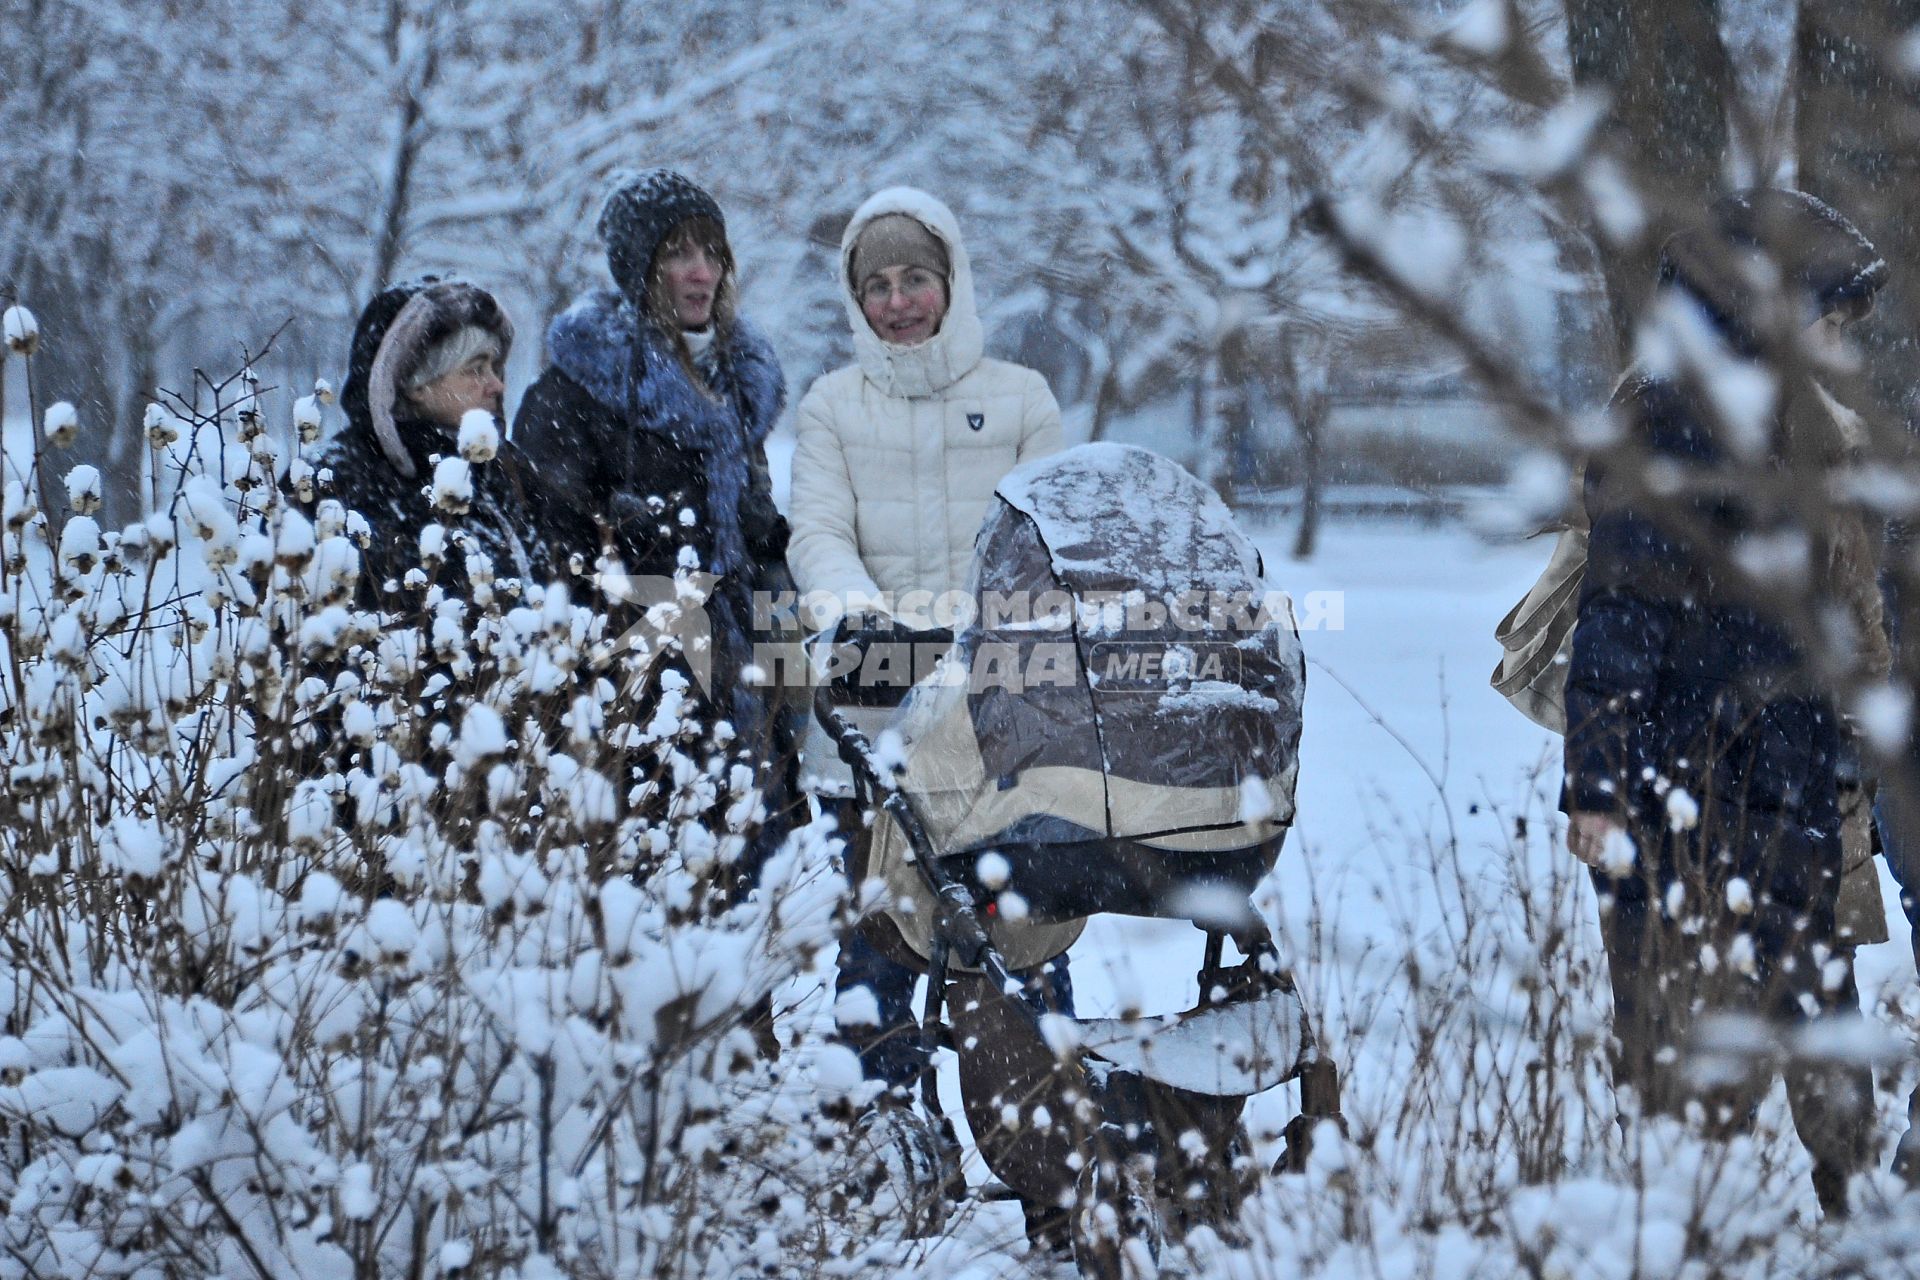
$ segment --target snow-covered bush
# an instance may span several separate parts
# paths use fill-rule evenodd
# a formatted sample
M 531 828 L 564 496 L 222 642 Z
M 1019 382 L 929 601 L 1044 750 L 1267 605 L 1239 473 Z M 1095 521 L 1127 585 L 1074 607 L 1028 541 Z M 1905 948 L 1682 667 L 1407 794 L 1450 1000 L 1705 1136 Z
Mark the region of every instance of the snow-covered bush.
M 1304 1173 L 1270 1177 L 1244 1211 L 1235 1238 L 1198 1240 L 1189 1259 L 1194 1274 L 1243 1280 L 1522 1276 L 1574 1280 L 1623 1280 L 1655 1276 L 1791 1280 L 1814 1275 L 1911 1277 L 1912 1199 L 1883 1165 L 1853 1180 L 1855 1243 L 1822 1220 L 1782 1086 L 1774 1085 L 1751 1136 L 1717 1140 L 1700 1121 L 1640 1116 L 1632 1092 L 1616 1090 L 1608 1064 L 1608 979 L 1588 872 L 1552 843 L 1558 768 L 1537 781 L 1525 807 L 1501 815 L 1510 835 L 1503 847 L 1464 849 L 1451 831 L 1430 838 L 1408 862 L 1425 870 L 1397 884 L 1394 901 L 1372 903 L 1368 930 L 1353 929 L 1354 914 L 1331 903 L 1290 904 L 1298 966 L 1332 1055 L 1345 1072 L 1345 1136 L 1325 1125 Z M 1884 1021 L 1840 1033 L 1828 1048 L 1881 1066 L 1882 1133 L 1899 1131 L 1903 1053 Z M 1880 1010 L 1890 1021 L 1912 1025 L 1912 1011 Z
M 807 1274 L 824 1251 L 822 1199 L 845 1182 L 846 1130 L 832 1117 L 858 1082 L 837 1049 L 800 1038 L 770 1061 L 770 995 L 830 943 L 843 892 L 818 829 L 803 830 L 774 855 L 755 894 L 737 892 L 732 871 L 762 814 L 758 798 L 673 671 L 636 681 L 630 657 L 592 658 L 609 625 L 572 583 L 470 582 L 456 516 L 404 585 L 404 608 L 379 617 L 360 608 L 359 554 L 380 532 L 334 502 L 305 517 L 281 496 L 310 483 L 315 400 L 298 403 L 283 446 L 249 377 L 217 387 L 210 407 L 172 398 L 146 415 L 158 509 L 125 529 L 102 532 L 88 514 L 100 491 L 91 467 L 64 476 L 71 515 L 41 509 L 43 454 L 8 458 L 0 605 L 0 823 L 0 1276 L 368 1277 L 394 1275 L 573 1276 Z

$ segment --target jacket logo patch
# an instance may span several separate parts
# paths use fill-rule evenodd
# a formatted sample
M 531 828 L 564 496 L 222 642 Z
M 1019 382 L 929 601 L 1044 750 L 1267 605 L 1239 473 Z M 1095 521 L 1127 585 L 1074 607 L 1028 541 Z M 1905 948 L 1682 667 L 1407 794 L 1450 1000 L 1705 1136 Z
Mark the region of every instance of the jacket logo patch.
M 976 431 L 981 431 L 984 427 L 984 414 L 978 413 L 969 413 L 967 416 L 967 423 L 970 429 Z

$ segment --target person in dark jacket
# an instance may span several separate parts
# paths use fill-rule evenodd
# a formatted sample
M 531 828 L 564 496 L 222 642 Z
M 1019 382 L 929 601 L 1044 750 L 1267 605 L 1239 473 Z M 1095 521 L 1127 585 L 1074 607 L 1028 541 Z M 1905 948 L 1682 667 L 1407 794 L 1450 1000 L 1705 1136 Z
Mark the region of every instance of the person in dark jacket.
M 491 566 L 494 590 L 516 594 L 528 586 L 566 576 L 572 553 L 591 549 L 591 529 L 555 500 L 514 445 L 497 437 L 504 391 L 503 366 L 513 338 L 512 324 L 491 294 L 467 282 L 426 277 L 383 290 L 367 305 L 356 326 L 340 401 L 348 421 L 309 461 L 315 477 L 311 500 L 299 503 L 309 515 L 330 497 L 367 519 L 373 538 L 363 555 L 358 599 L 363 607 L 390 611 L 403 607 L 402 579 L 421 563 L 420 538 L 427 525 L 440 524 L 449 532 L 448 550 L 483 555 Z M 481 409 L 496 421 L 495 438 L 475 454 L 492 458 L 467 464 L 470 497 L 453 490 L 435 494 L 439 460 L 459 458 L 462 417 Z M 447 556 L 456 573 L 468 572 L 466 556 Z
M 1888 269 L 1867 239 L 1836 211 L 1800 192 L 1752 191 L 1717 202 L 1705 222 L 1668 242 L 1660 269 L 1666 303 L 1691 311 L 1691 333 L 1713 335 L 1717 356 L 1678 359 L 1672 375 L 1628 377 L 1614 401 L 1627 428 L 1621 445 L 1589 463 L 1585 496 L 1592 532 L 1567 682 L 1566 795 L 1570 848 L 1593 868 L 1613 991 L 1616 1082 L 1634 1086 L 1646 1111 L 1679 1113 L 1690 1098 L 1706 1102 L 1709 1122 L 1729 1132 L 1748 1126 L 1767 1079 L 1735 1054 L 1713 1055 L 1712 1013 L 1747 1014 L 1780 1031 L 1855 1004 L 1850 963 L 1835 947 L 1834 912 L 1841 870 L 1839 779 L 1843 726 L 1809 661 L 1764 598 L 1767 582 L 1734 568 L 1730 550 L 1798 531 L 1716 482 L 1742 448 L 1778 474 L 1834 465 L 1846 455 L 1845 425 L 1811 375 L 1839 327 L 1868 308 Z M 1827 1212 L 1844 1214 L 1846 1178 L 1866 1163 L 1872 1118 L 1871 1076 L 1864 1070 L 1794 1058 L 1786 1069 L 1797 1130 L 1814 1157 L 1814 1185 Z M 1828 571 L 1839 599 L 1874 597 L 1872 557 L 1860 528 L 1841 511 L 1811 544 L 1832 549 Z M 1774 413 L 1743 420 L 1727 391 L 1741 368 L 1763 362 L 1781 377 Z
M 748 861 L 765 858 L 793 822 L 801 801 L 794 776 L 796 722 L 782 711 L 776 691 L 748 678 L 754 654 L 754 593 L 792 590 L 784 565 L 789 528 L 774 503 L 763 443 L 785 405 L 785 378 L 770 343 L 737 312 L 736 270 L 721 209 L 707 191 L 670 169 L 615 175 L 597 221 L 616 289 L 589 292 L 553 321 L 546 338 L 552 363 L 529 389 L 516 416 L 514 436 L 549 480 L 603 524 L 626 575 L 669 580 L 682 570 L 707 575 L 714 581 L 705 609 L 712 642 L 711 685 L 715 712 L 730 721 L 742 749 L 760 771 L 767 814 Z

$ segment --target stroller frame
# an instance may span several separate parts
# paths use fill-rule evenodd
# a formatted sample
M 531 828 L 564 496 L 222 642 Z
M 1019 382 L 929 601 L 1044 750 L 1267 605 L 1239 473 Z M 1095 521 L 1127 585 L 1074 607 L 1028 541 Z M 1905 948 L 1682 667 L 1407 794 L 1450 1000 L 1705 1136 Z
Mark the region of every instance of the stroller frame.
M 1246 1096 L 1297 1078 L 1301 1085 L 1301 1109 L 1284 1130 L 1285 1148 L 1273 1172 L 1303 1170 L 1316 1124 L 1327 1119 L 1341 1126 L 1339 1070 L 1320 1053 L 1290 977 L 1257 914 L 1242 932 L 1207 927 L 1200 977 L 1201 1005 L 1175 1022 L 1208 1043 L 1221 1038 L 1225 1018 L 1254 1016 L 1268 1005 L 1285 1006 L 1299 1021 L 1293 1062 L 1256 1061 L 1233 1080 L 1196 1080 L 1127 1047 L 1145 1023 L 1083 1022 L 1074 1026 L 1112 1034 L 1112 1044 L 1092 1046 L 1043 1014 L 1019 994 L 1023 985 L 998 951 L 982 919 L 983 907 L 972 887 L 949 872 L 911 797 L 880 764 L 867 737 L 841 714 L 830 685 L 816 690 L 815 714 L 855 776 L 855 802 L 862 810 L 883 812 L 899 827 L 935 906 L 918 1032 L 927 1051 L 950 1047 L 960 1059 L 962 1099 L 978 1150 L 1001 1184 L 982 1193 L 985 1199 L 1019 1199 L 1027 1210 L 1030 1236 L 1055 1248 L 1068 1245 L 1085 1276 L 1116 1280 L 1138 1269 L 1140 1250 L 1154 1256 L 1168 1224 L 1180 1230 L 1204 1222 L 1230 1235 L 1241 1204 L 1258 1179 L 1240 1118 Z M 941 1148 L 943 1194 L 959 1198 L 958 1136 L 938 1097 L 936 1073 L 927 1069 L 919 1079 L 921 1100 Z M 1068 1126 L 1041 1124 L 1006 1132 L 1004 1117 L 1025 1105 L 1029 1117 L 1064 1116 Z M 1158 1138 L 1171 1121 L 1203 1137 L 1202 1149 Z M 1247 958 L 1233 967 L 1223 963 L 1228 935 Z

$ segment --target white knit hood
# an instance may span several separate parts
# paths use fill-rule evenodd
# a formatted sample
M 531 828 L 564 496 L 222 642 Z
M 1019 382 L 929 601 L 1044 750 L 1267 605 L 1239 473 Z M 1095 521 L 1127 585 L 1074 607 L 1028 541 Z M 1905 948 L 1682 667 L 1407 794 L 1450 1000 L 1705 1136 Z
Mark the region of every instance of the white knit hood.
M 839 263 L 839 281 L 848 311 L 856 358 L 865 375 L 888 397 L 916 398 L 938 394 L 978 366 L 984 353 L 984 333 L 978 314 L 972 271 L 954 214 L 944 203 L 922 190 L 897 186 L 876 193 L 857 210 L 843 234 Z M 874 332 L 864 316 L 851 274 L 853 248 L 861 232 L 875 219 L 890 214 L 903 214 L 919 221 L 944 243 L 951 263 L 950 302 L 939 333 L 927 341 L 910 347 L 886 342 Z

